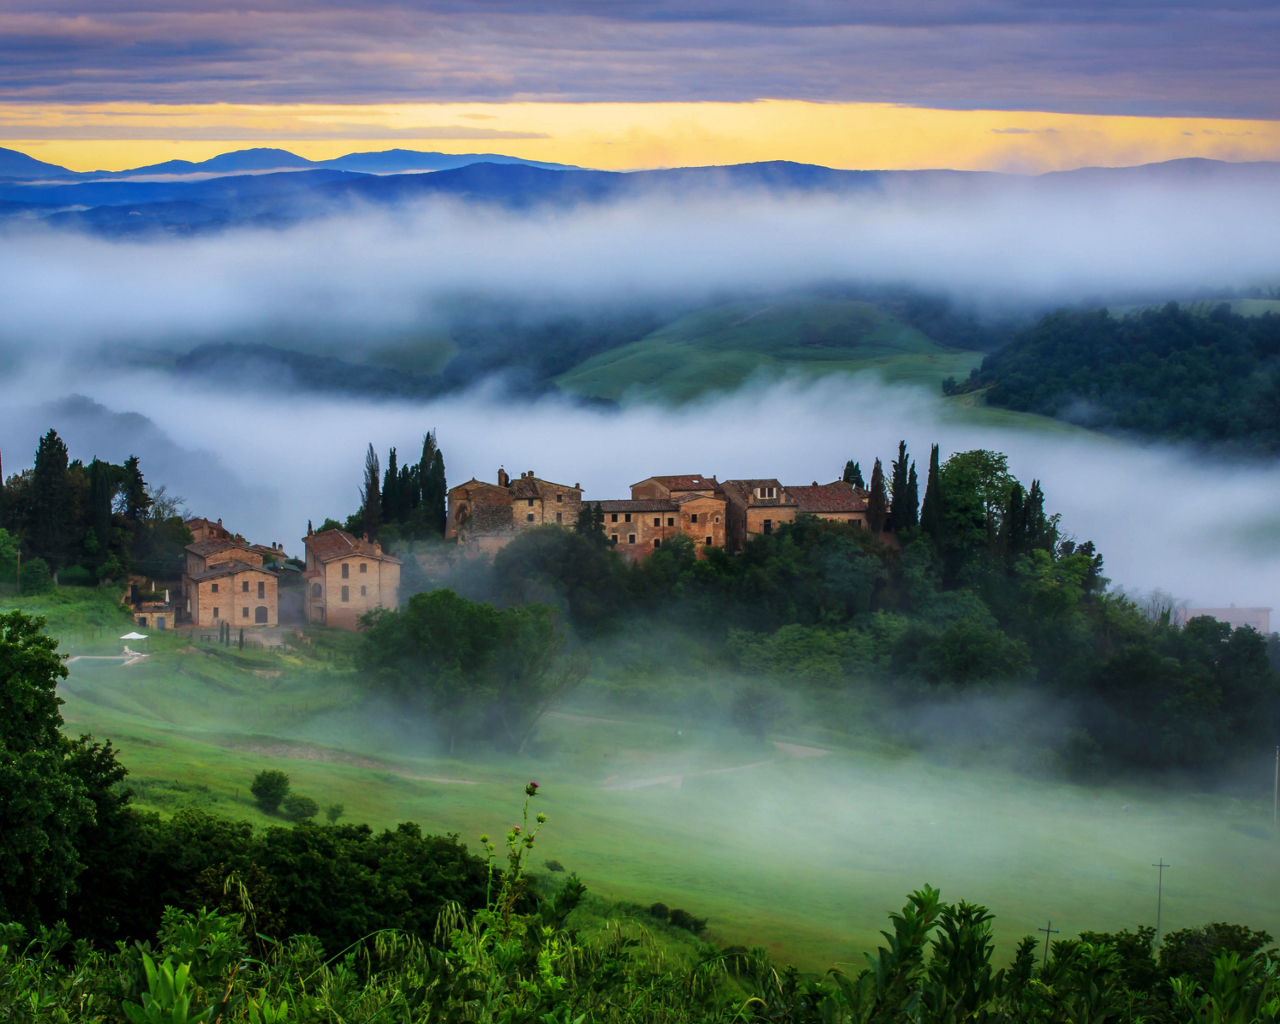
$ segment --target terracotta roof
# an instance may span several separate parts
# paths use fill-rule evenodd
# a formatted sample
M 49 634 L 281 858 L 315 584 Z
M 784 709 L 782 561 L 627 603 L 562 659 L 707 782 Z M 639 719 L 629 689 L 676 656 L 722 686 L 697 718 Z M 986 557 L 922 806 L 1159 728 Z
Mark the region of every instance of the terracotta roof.
M 639 483 L 643 483 L 652 480 L 659 483 L 671 491 L 681 491 L 714 489 L 719 486 L 714 476 L 708 477 L 696 474 L 686 475 L 655 476 Z M 633 487 L 640 484 L 632 484 Z
M 537 485 L 537 481 L 526 477 L 521 477 L 512 481 L 508 489 L 512 496 L 517 499 L 539 498 L 541 496 Z
M 189 551 L 201 557 L 205 557 L 229 549 L 248 550 L 247 546 L 228 539 L 208 539 L 203 541 L 193 543 L 185 546 L 185 550 Z
M 320 561 L 325 562 L 345 556 L 358 556 L 394 562 L 400 564 L 400 560 L 375 548 L 373 543 L 363 539 L 358 539 L 346 532 L 338 529 L 333 529 L 309 535 L 303 539 L 305 545 Z
M 864 512 L 868 509 L 865 498 L 859 496 L 852 485 L 841 481 L 829 483 L 799 486 L 789 486 L 785 489 L 795 499 L 799 512 L 818 513 Z
M 669 512 L 678 511 L 678 506 L 672 501 L 664 499 L 649 499 L 647 500 L 607 500 L 598 502 L 604 513 Z
M 788 496 L 787 489 L 783 487 L 777 479 L 769 478 L 757 479 L 729 480 L 722 482 L 722 489 L 735 491 L 743 501 L 749 504 L 763 504 L 771 506 L 788 506 L 795 505 L 794 499 Z M 757 499 L 753 492 L 760 487 L 773 487 L 778 489 L 778 497 L 770 499 Z
M 203 517 L 194 517 L 183 521 L 184 525 L 201 524 L 220 529 L 224 529 L 220 523 L 209 520 Z
M 276 573 L 263 567 L 242 562 L 235 560 L 227 562 L 221 562 L 211 567 L 206 571 L 189 577 L 194 581 L 200 581 L 250 571 L 261 573 L 271 576 L 276 576 Z
M 708 495 L 701 493 L 685 493 L 675 495 L 670 499 L 673 504 L 680 505 L 699 500 L 710 500 L 717 501 L 724 503 L 725 500 L 721 494 Z

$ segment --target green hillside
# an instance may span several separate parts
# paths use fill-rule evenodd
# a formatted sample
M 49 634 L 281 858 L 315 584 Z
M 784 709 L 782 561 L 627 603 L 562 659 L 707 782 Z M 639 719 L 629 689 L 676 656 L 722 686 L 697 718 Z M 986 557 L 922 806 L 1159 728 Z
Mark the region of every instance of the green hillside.
M 626 396 L 684 402 L 707 392 L 735 389 L 755 374 L 778 377 L 796 373 L 811 377 L 841 372 L 875 371 L 888 381 L 926 384 L 934 389 L 948 376 L 962 377 L 981 362 L 981 353 L 945 348 L 875 304 L 848 300 L 793 299 L 769 302 L 737 303 L 702 310 L 677 319 L 640 340 L 597 355 L 555 378 L 561 390 L 589 397 L 618 400 Z

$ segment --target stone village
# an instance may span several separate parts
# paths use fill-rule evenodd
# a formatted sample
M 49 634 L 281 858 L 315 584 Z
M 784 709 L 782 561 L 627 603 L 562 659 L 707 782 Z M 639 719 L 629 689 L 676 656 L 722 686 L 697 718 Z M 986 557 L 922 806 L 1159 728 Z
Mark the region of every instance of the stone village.
M 770 534 L 802 513 L 867 526 L 867 491 L 845 482 L 784 486 L 777 478 L 726 480 L 695 474 L 649 477 L 632 485 L 630 498 L 584 502 L 580 484 L 554 483 L 527 471 L 514 479 L 500 468 L 494 482 L 471 479 L 448 490 L 445 547 L 453 557 L 489 557 L 524 531 L 550 525 L 572 530 L 585 510 L 599 505 L 606 537 L 618 555 L 629 560 L 641 560 L 678 535 L 688 536 L 699 549 L 720 548 L 737 554 L 751 537 Z M 399 607 L 402 558 L 382 549 L 380 542 L 332 528 L 302 537 L 304 559 L 288 559 L 283 543 L 251 544 L 216 521 L 194 517 L 184 522 L 192 533 L 181 580 L 158 597 L 162 582 L 140 581 L 141 588 L 158 594 L 155 600 L 134 602 L 134 620 L 141 628 L 199 630 L 246 629 L 256 633 L 313 624 L 355 631 L 360 617 L 373 609 Z

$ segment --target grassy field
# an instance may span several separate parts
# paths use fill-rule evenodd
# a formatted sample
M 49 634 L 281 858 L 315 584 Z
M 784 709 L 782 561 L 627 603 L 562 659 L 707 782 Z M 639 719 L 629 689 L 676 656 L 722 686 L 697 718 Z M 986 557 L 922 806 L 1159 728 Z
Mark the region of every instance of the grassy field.
M 738 303 L 702 310 L 676 320 L 643 339 L 592 358 L 555 379 L 560 389 L 584 396 L 619 400 L 625 397 L 681 402 L 712 392 L 732 390 L 754 376 L 777 377 L 793 374 L 814 377 L 835 373 L 877 372 L 887 381 L 925 384 L 934 389 L 948 376 L 962 377 L 982 359 L 979 353 L 944 348 L 871 303 L 798 298 L 771 302 Z
M 1155 860 L 1165 860 L 1165 929 L 1223 919 L 1280 932 L 1280 847 L 1270 829 L 1270 806 L 1203 795 L 1082 787 L 1028 778 L 990 767 L 979 752 L 964 767 L 928 760 L 878 736 L 858 718 L 772 736 L 762 744 L 681 714 L 625 714 L 582 703 L 545 720 L 531 752 L 521 758 L 483 747 L 438 757 L 420 723 L 368 702 L 330 654 L 355 638 L 318 633 L 313 651 L 288 655 L 197 646 L 171 634 L 152 638 L 151 657 L 138 665 L 79 658 L 62 690 L 69 731 L 113 738 L 130 768 L 139 806 L 167 813 L 190 805 L 268 825 L 247 795 L 252 775 L 266 766 L 284 769 L 298 792 L 347 807 L 347 819 L 383 826 L 414 819 L 429 830 L 460 833 L 466 842 L 515 824 L 523 784 L 532 777 L 542 786 L 539 804 L 551 817 L 534 862 L 557 858 L 604 899 L 667 904 L 710 919 L 709 937 L 723 943 L 759 944 L 808 970 L 861 959 L 907 891 L 927 882 L 994 908 L 1002 951 L 1050 917 L 1066 936 L 1081 928 L 1110 929 L 1155 921 Z

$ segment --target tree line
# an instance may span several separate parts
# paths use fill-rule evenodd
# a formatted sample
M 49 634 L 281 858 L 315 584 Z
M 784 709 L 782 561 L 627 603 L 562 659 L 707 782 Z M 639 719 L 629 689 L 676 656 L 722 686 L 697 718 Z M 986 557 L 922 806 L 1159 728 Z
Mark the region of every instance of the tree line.
M 944 461 L 932 446 L 922 500 L 911 455 L 902 443 L 887 472 L 876 458 L 867 491 L 869 529 L 807 516 L 749 541 L 739 556 L 677 538 L 635 565 L 616 556 L 589 504 L 572 531 L 549 527 L 525 531 L 497 553 L 490 566 L 467 569 L 435 581 L 467 599 L 512 608 L 534 601 L 552 606 L 578 642 L 604 650 L 621 636 L 661 636 L 665 645 L 684 637 L 705 664 L 729 667 L 754 682 L 740 714 L 746 724 L 770 720 L 781 693 L 829 699 L 871 684 L 906 704 L 982 690 L 1035 693 L 1065 711 L 1054 747 L 1064 769 L 1083 779 L 1122 769 L 1222 770 L 1276 743 L 1280 688 L 1268 637 L 1203 617 L 1181 624 L 1167 610 L 1157 615 L 1108 589 L 1102 553 L 1066 534 L 1037 479 L 1025 485 L 1009 472 L 1005 455 L 985 450 L 957 452 Z
M 365 535 L 388 546 L 400 540 L 416 540 L 443 536 L 446 523 L 447 486 L 443 456 L 433 430 L 425 435 L 419 462 L 399 465 L 396 447 L 390 448 L 384 472 L 372 444 L 368 445 L 362 483 L 359 489 L 360 507 L 342 522 L 329 518 L 322 523 L 321 530 L 343 529 L 357 537 Z
M 1103 309 L 1088 311 L 1058 310 L 1015 336 L 1006 346 L 987 356 L 964 383 L 949 379 L 942 387 L 948 395 L 982 389 L 989 404 L 1058 418 L 1105 430 L 1218 445 L 1245 452 L 1270 454 L 1280 450 L 1280 316 L 1270 313 L 1255 317 L 1241 316 L 1224 303 L 1204 315 L 1173 302 L 1120 318 Z
M 0 488 L 0 580 L 15 582 L 20 558 L 27 565 L 21 580 L 25 591 L 48 587 L 51 573 L 58 581 L 89 583 L 101 580 L 119 580 L 129 573 L 174 579 L 183 572 L 184 546 L 192 541 L 190 531 L 182 524 L 181 499 L 168 494 L 165 488 L 148 485 L 136 455 L 117 465 L 94 458 L 87 465 L 80 459 L 71 459 L 65 443 L 52 428 L 40 440 L 31 469 L 9 476 Z

